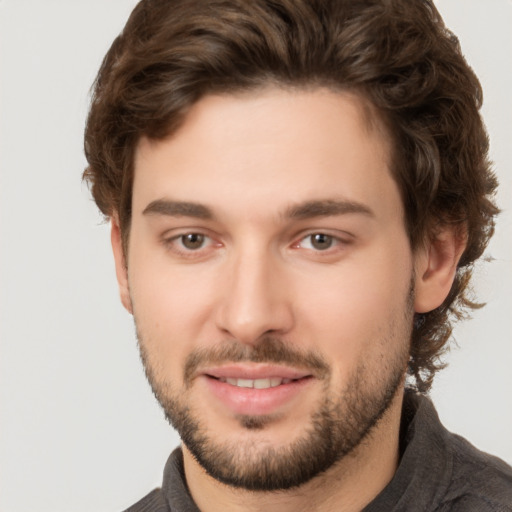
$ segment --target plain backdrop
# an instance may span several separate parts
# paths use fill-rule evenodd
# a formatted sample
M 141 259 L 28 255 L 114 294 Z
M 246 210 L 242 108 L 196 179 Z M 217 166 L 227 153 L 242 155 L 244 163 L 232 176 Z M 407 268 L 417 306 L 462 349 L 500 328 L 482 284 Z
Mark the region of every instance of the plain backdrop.
M 159 484 L 166 457 L 179 440 L 165 420 L 146 383 L 140 365 L 131 317 L 122 309 L 118 299 L 107 225 L 103 224 L 80 177 L 86 162 L 81 148 L 90 87 L 103 56 L 136 2 L 132 0 L 0 0 L 0 216 L 1 277 L 0 418 L 0 508 L 1 512 L 95 512 L 123 510 Z M 448 355 L 449 367 L 438 376 L 432 395 L 445 426 L 469 438 L 475 445 L 512 463 L 512 357 L 511 334 L 512 302 L 512 174 L 512 2 L 508 0 L 439 0 L 438 5 L 449 27 L 458 34 L 465 55 L 481 79 L 485 93 L 484 115 L 492 141 L 492 157 L 502 186 L 497 200 L 503 210 L 495 237 L 487 253 L 494 261 L 479 266 L 476 282 L 477 295 L 488 303 L 471 321 L 456 328 L 455 337 L 459 346 Z

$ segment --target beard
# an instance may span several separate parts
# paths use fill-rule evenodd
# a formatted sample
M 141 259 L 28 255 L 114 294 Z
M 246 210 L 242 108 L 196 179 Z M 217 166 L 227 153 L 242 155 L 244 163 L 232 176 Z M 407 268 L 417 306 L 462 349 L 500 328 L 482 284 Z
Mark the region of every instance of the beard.
M 380 348 L 356 365 L 342 389 L 331 389 L 332 370 L 327 360 L 314 352 L 304 352 L 278 338 L 267 336 L 250 346 L 230 340 L 218 346 L 192 352 L 185 361 L 183 386 L 179 389 L 167 379 L 161 378 L 160 365 L 152 360 L 142 334 L 137 332 L 141 356 L 145 372 L 154 394 L 164 410 L 166 418 L 177 431 L 188 450 L 209 475 L 227 485 L 254 491 L 268 491 L 285 490 L 302 485 L 324 472 L 351 453 L 367 439 L 393 402 L 403 384 L 408 361 L 413 319 L 413 288 L 411 287 L 406 307 L 391 320 L 385 336 L 374 343 Z M 193 385 L 193 379 L 197 369 L 204 365 L 242 362 L 288 364 L 293 367 L 310 370 L 323 382 L 322 398 L 311 415 L 302 435 L 285 446 L 269 446 L 256 436 L 254 440 L 217 440 L 212 437 L 200 414 L 192 408 L 186 394 Z M 237 420 L 244 431 L 264 431 L 275 419 L 271 416 L 256 416 L 238 415 Z

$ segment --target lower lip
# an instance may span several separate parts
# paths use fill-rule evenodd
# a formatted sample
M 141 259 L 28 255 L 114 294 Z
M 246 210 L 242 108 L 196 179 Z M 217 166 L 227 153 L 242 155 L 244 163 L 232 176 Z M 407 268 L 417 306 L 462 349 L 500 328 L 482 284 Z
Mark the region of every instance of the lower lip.
M 313 380 L 311 377 L 304 378 L 277 386 L 265 389 L 259 389 L 238 387 L 208 376 L 203 376 L 210 391 L 230 410 L 235 414 L 240 415 L 267 415 L 278 412 L 280 408 L 288 404 L 309 386 L 312 384 Z

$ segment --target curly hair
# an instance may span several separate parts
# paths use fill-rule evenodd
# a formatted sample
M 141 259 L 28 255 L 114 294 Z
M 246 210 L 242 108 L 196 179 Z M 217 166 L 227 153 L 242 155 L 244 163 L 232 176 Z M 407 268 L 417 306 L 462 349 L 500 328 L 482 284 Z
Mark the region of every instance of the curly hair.
M 492 199 L 498 185 L 488 158 L 488 138 L 479 112 L 483 96 L 478 79 L 464 59 L 457 39 L 446 27 L 432 0 L 142 0 L 135 8 L 121 34 L 115 39 L 101 66 L 94 87 L 85 134 L 85 153 L 89 164 L 84 173 L 100 211 L 107 216 L 118 214 L 125 250 L 130 228 L 134 153 L 141 136 L 160 140 L 178 129 L 191 106 L 206 94 L 253 90 L 272 83 L 282 87 L 326 87 L 340 91 L 353 91 L 369 101 L 388 128 L 394 144 L 391 171 L 399 187 L 405 210 L 407 232 L 413 249 L 433 235 L 440 226 L 451 224 L 462 230 L 468 239 L 450 293 L 442 305 L 435 310 L 415 317 L 408 373 L 415 378 L 418 391 L 429 391 L 435 372 L 443 366 L 440 356 L 446 349 L 454 321 L 468 315 L 471 309 L 480 306 L 471 301 L 469 283 L 475 261 L 481 256 L 493 232 L 497 208 Z

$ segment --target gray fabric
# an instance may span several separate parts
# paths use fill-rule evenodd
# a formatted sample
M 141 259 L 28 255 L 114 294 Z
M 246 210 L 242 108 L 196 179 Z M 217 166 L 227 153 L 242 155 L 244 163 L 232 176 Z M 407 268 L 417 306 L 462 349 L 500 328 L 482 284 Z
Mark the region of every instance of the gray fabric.
M 364 508 L 364 512 L 380 512 L 384 511 L 403 512 L 412 511 L 445 512 L 512 512 L 512 468 L 500 459 L 478 450 L 463 438 L 447 431 L 441 424 L 430 399 L 408 391 L 404 405 L 402 425 L 402 442 L 405 447 L 398 469 L 393 479 L 371 504 Z
M 478 450 L 463 438 L 447 431 L 441 424 L 431 401 L 423 396 L 408 390 L 405 396 L 402 418 L 401 439 L 401 458 L 399 467 L 392 481 L 371 503 L 364 508 L 363 512 L 512 512 L 512 468 L 501 460 Z M 182 453 L 178 447 L 170 456 L 165 468 L 162 489 L 156 489 L 125 512 L 199 512 L 188 491 L 184 475 Z

